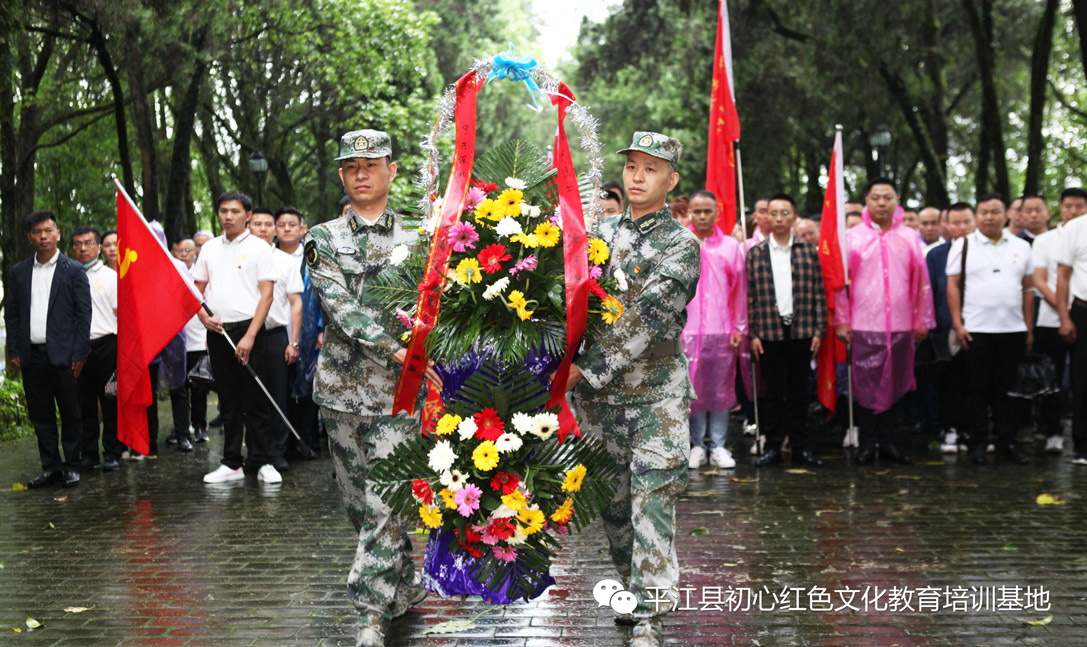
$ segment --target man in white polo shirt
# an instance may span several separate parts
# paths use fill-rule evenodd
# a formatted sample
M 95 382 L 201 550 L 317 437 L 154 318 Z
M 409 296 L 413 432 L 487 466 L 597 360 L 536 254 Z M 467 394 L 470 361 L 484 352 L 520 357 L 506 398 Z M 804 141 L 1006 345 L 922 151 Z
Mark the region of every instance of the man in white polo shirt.
M 990 408 L 1000 448 L 1011 462 L 1027 464 L 1030 459 L 1015 446 L 1016 427 L 1013 403 L 1007 393 L 1015 380 L 1018 364 L 1032 343 L 1034 299 L 1033 290 L 1033 269 L 1030 244 L 1002 229 L 1006 218 L 1004 200 L 999 194 L 986 194 L 979 198 L 976 213 L 976 231 L 953 242 L 946 263 L 948 303 L 954 330 L 965 352 L 969 378 L 967 404 L 972 461 L 978 464 L 985 464 Z
M 1073 344 L 1072 356 L 1073 376 L 1078 368 L 1087 367 L 1087 218 L 1076 218 L 1064 225 L 1058 256 L 1058 275 L 1055 306 L 1060 320 L 1059 333 L 1065 342 Z M 1087 466 L 1087 379 L 1073 379 L 1073 440 L 1075 453 L 1074 464 Z M 1087 198 L 1080 194 L 1069 207 L 1080 211 L 1087 208 Z
M 82 460 L 79 469 L 86 470 L 101 467 L 105 472 L 119 469 L 119 459 L 124 449 L 117 436 L 117 410 L 115 398 L 106 396 L 105 386 L 115 376 L 117 352 L 117 273 L 100 261 L 101 236 L 94 227 L 82 226 L 75 229 L 71 237 L 74 259 L 84 266 L 89 283 L 92 315 L 89 340 L 91 352 L 78 379 L 80 390 L 82 426 Z M 101 409 L 102 464 L 99 463 L 99 405 Z
M 243 365 L 250 363 L 258 376 L 265 376 L 267 334 L 263 328 L 273 299 L 275 272 L 270 247 L 263 241 L 251 235 L 245 227 L 251 217 L 252 204 L 247 195 L 237 191 L 228 191 L 217 199 L 216 210 L 224 234 L 204 244 L 193 268 L 194 279 L 214 317 L 201 310 L 198 315 L 208 330 L 208 349 L 216 382 L 225 436 L 222 464 L 203 478 L 206 484 L 244 479 L 243 462 L 252 470 L 258 470 L 258 480 L 267 483 L 279 483 L 283 479 L 273 465 L 272 406 Z M 249 454 L 244 460 L 241 452 L 244 437 Z M 235 353 L 223 335 L 229 335 L 236 345 Z
M 302 290 L 301 256 L 295 257 L 275 247 L 276 226 L 273 214 L 265 207 L 255 209 L 249 223 L 249 232 L 271 245 L 276 278 L 274 285 L 273 298 L 265 326 L 268 334 L 267 353 L 267 385 L 281 411 L 287 412 L 288 378 L 288 367 L 298 360 L 302 313 Z M 289 468 L 285 457 L 289 431 L 283 420 L 277 413 L 272 419 L 274 446 L 274 465 L 277 470 L 283 471 Z

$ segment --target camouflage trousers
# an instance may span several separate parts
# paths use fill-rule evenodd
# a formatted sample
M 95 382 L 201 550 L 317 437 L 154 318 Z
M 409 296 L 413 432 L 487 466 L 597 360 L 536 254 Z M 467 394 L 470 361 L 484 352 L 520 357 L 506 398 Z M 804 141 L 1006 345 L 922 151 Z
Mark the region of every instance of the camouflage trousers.
M 629 579 L 629 589 L 637 596 L 639 603 L 633 614 L 637 618 L 663 615 L 672 609 L 667 599 L 678 600 L 679 568 L 675 542 L 675 502 L 688 483 L 687 455 L 689 448 L 689 403 L 687 398 L 673 397 L 649 403 L 630 405 L 618 405 L 582 400 L 579 405 L 584 433 L 598 434 L 605 440 L 609 452 L 624 471 L 616 495 L 602 516 L 613 562 L 620 575 Z
M 359 416 L 322 407 L 335 474 L 343 496 L 348 516 L 359 535 L 355 558 L 347 580 L 348 593 L 359 614 L 360 625 L 389 620 L 405 611 L 403 600 L 409 597 L 407 590 L 414 582 L 415 569 L 408 529 L 414 527 L 414 521 L 393 515 L 382 499 L 367 488 L 366 479 L 373 463 L 388 456 L 398 444 L 419 431 L 419 420 L 401 414 L 397 417 L 381 416 Z

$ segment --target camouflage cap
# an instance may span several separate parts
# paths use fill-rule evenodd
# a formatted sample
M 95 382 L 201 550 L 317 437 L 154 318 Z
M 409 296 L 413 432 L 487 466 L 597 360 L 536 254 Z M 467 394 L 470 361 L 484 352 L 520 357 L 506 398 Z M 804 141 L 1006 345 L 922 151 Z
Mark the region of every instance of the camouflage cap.
M 347 132 L 340 139 L 340 151 L 336 161 L 352 158 L 364 158 L 373 159 L 387 157 L 392 155 L 390 136 L 386 132 L 368 129 Z
M 682 144 L 674 138 L 659 133 L 643 131 L 638 131 L 633 134 L 631 145 L 627 148 L 619 151 L 616 154 L 625 154 L 635 151 L 639 151 L 670 162 L 674 168 L 678 165 L 682 152 Z

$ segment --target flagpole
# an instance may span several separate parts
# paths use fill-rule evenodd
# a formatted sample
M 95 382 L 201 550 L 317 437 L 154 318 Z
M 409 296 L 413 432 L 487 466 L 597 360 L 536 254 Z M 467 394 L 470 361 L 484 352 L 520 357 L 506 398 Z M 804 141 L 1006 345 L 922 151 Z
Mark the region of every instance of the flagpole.
M 746 231 L 746 213 L 743 182 L 741 154 L 739 141 L 734 141 L 733 145 L 736 164 L 739 220 L 741 224 L 742 248 L 746 251 L 747 236 Z M 753 351 L 751 351 L 751 386 L 755 420 L 755 443 L 756 453 L 762 454 L 763 444 L 759 415 L 758 400 L 757 363 L 758 359 Z
M 850 446 L 857 448 L 859 431 L 855 425 L 853 395 L 852 364 L 852 349 L 850 344 L 847 348 L 847 391 L 848 423 L 847 436 Z M 844 208 L 844 177 L 839 172 L 836 178 L 836 214 L 840 225 L 843 220 L 841 212 Z M 842 255 L 843 269 L 846 283 L 845 287 L 848 297 L 850 294 L 847 254 L 843 244 L 844 232 L 838 232 L 840 250 Z M 844 127 L 840 124 L 835 124 L 836 138 L 840 139 Z M 844 161 L 839 159 L 839 164 L 844 167 Z

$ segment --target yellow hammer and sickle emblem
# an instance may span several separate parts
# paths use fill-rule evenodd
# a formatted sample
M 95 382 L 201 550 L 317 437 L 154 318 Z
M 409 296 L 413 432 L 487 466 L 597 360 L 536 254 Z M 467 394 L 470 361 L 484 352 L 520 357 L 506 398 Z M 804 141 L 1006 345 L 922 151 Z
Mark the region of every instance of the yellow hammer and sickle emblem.
M 823 254 L 828 255 L 829 255 L 829 246 L 828 242 L 825 240 L 823 241 L 822 250 Z
M 132 263 L 138 261 L 138 255 L 135 250 L 129 248 L 125 250 L 124 257 L 119 267 L 120 271 L 120 278 L 124 278 L 131 264 Z

